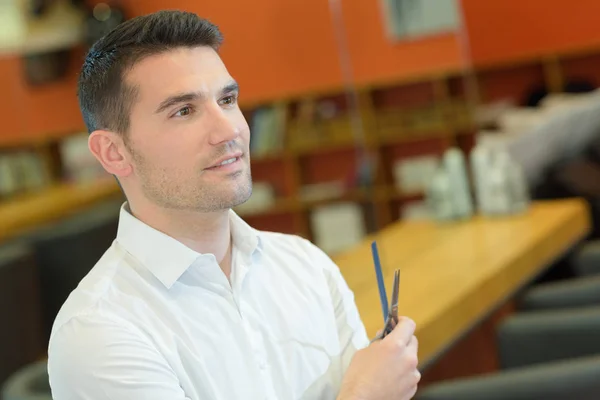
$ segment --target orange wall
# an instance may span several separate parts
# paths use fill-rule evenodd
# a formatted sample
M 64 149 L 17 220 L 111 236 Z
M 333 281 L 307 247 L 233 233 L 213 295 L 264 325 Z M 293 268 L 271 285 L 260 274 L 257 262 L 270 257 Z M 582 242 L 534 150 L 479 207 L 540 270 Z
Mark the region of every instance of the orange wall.
M 578 0 L 574 1 L 552 0 L 462 0 L 465 17 L 465 24 L 468 32 L 472 56 L 474 63 L 481 64 L 524 57 L 533 54 L 549 53 L 590 46 L 598 46 L 600 42 L 600 0 Z
M 82 56 L 81 52 L 74 52 L 67 75 L 66 79 L 39 87 L 31 87 L 27 85 L 23 70 L 23 65 L 20 59 L 15 57 L 0 57 L 0 146 L 7 143 L 23 142 L 22 138 L 63 135 L 83 130 L 84 126 L 78 107 L 76 92 L 77 73 L 81 65 Z
M 243 100 L 269 99 L 284 93 L 293 93 L 312 90 L 340 83 L 340 73 L 334 51 L 334 39 L 329 26 L 328 10 L 326 1 L 320 0 L 287 1 L 275 0 L 206 1 L 180 0 L 175 3 L 162 0 L 126 0 L 122 1 L 130 15 L 146 14 L 170 6 L 195 12 L 219 25 L 225 36 L 225 41 L 222 51 L 222 55 L 234 77 L 240 82 Z
M 432 36 L 416 40 L 397 42 L 390 41 L 386 34 L 381 10 L 380 1 L 348 0 L 339 0 L 343 5 L 345 20 L 355 76 L 358 83 L 372 83 L 380 81 L 388 81 L 408 76 L 415 76 L 429 74 L 435 71 L 458 68 L 461 64 L 461 55 L 458 42 L 455 35 L 451 33 Z
M 242 85 L 242 101 L 252 102 L 320 90 L 338 88 L 343 83 L 329 7 L 328 0 L 232 0 L 228 1 L 166 0 L 121 0 L 130 15 L 144 14 L 163 8 L 179 8 L 196 12 L 212 20 L 222 28 L 226 39 L 222 54 L 232 73 Z M 472 56 L 476 64 L 516 58 L 533 53 L 560 51 L 568 48 L 600 44 L 600 0 L 580 0 L 571 3 L 577 7 L 567 7 L 563 0 L 462 0 Z M 453 34 L 439 35 L 415 41 L 396 43 L 388 41 L 383 26 L 379 0 L 340 0 L 343 5 L 344 22 L 347 30 L 353 69 L 356 81 L 362 84 L 425 74 L 441 69 L 458 68 L 463 61 L 457 39 Z M 8 135 L 35 135 L 51 132 L 70 131 L 83 127 L 75 98 L 76 64 L 64 82 L 58 82 L 41 89 L 26 88 L 20 75 L 13 72 L 19 70 L 17 61 L 0 58 L 0 86 L 8 90 L 1 94 L 0 105 L 1 137 Z
M 175 3 L 177 8 L 193 11 L 219 25 L 225 36 L 225 42 L 222 52 L 223 57 L 236 79 L 240 81 L 244 100 L 253 101 L 323 89 L 339 87 L 343 82 L 334 30 L 328 0 L 314 0 L 290 1 L 286 0 L 220 1 L 199 2 L 195 0 L 180 0 Z M 341 0 L 356 81 L 361 83 L 391 79 L 398 76 L 417 74 L 449 66 L 456 67 L 459 61 L 457 44 L 453 35 L 449 34 L 410 43 L 393 44 L 388 41 L 385 35 L 378 1 L 350 0 Z M 121 2 L 132 15 L 146 14 L 166 7 L 172 7 L 173 3 L 165 0 L 125 0 Z

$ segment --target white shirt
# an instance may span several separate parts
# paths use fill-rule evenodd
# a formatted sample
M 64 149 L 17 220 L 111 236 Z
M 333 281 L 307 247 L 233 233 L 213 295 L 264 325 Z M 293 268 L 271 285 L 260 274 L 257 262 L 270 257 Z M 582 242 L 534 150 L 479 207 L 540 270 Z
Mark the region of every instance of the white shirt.
M 71 294 L 56 318 L 50 338 L 48 368 L 53 400 L 110 400 L 309 399 L 335 399 L 344 373 L 355 351 L 368 345 L 368 339 L 350 291 L 336 266 L 329 257 L 308 241 L 297 236 L 256 230 L 248 225 L 231 210 L 230 215 L 233 243 L 231 285 L 220 268 L 214 255 L 197 253 L 181 243 L 143 223 L 128 212 L 126 204 L 122 207 L 116 240 L 92 270 Z

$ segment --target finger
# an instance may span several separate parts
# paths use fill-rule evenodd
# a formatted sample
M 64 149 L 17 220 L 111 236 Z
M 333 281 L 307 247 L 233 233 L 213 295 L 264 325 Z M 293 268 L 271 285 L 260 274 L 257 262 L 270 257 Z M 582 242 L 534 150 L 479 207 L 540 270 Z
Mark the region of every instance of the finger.
M 400 382 L 400 386 L 404 388 L 404 393 L 400 398 L 407 400 L 412 399 L 415 395 L 418 389 L 419 384 L 421 379 L 421 373 L 416 369 L 406 374 L 402 377 L 402 382 Z
M 410 382 L 408 385 L 406 395 L 401 398 L 408 400 L 413 399 L 416 394 L 418 390 L 418 386 L 421 378 L 421 373 L 417 370 L 416 370 L 411 374 L 410 378 Z
M 418 388 L 417 386 L 413 386 L 410 391 L 406 397 L 405 396 L 405 400 L 409 400 L 413 399 L 417 392 Z
M 418 339 L 413 335 L 409 342 L 407 346 L 407 350 L 406 354 L 410 357 L 411 363 L 414 367 L 415 368 L 417 368 L 419 363 L 418 356 Z
M 415 370 L 414 375 L 415 381 L 416 383 L 414 384 L 418 384 L 420 381 L 422 376 L 419 370 Z
M 407 317 L 400 317 L 396 326 L 389 335 L 388 335 L 383 339 L 386 340 L 395 341 L 404 344 L 408 344 L 412 337 L 414 333 L 416 327 L 415 322 L 411 319 Z
M 418 352 L 418 340 L 416 336 L 414 335 L 413 335 L 410 340 L 407 346 L 409 348 L 417 354 Z

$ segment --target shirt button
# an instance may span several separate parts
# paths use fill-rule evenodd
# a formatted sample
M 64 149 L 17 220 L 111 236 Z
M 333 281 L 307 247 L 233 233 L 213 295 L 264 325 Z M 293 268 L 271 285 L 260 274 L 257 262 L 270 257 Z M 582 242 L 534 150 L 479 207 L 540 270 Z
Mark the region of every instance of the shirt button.
M 258 363 L 259 368 L 264 370 L 265 369 L 267 368 L 267 361 L 263 355 L 256 352 L 256 356 Z

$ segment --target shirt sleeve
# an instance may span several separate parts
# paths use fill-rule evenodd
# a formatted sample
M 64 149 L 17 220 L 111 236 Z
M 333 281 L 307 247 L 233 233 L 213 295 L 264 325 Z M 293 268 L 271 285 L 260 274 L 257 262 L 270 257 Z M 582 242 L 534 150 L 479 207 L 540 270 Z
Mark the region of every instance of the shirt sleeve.
M 174 372 L 162 356 L 140 332 L 127 325 L 126 321 L 120 322 L 97 316 L 83 316 L 70 320 L 54 333 L 50 343 L 48 354 L 48 370 L 53 400 L 129 400 L 134 399 L 157 400 L 183 400 L 187 399 Z
M 327 254 L 315 245 L 307 241 L 311 257 L 321 266 L 328 285 L 336 320 L 336 324 L 342 355 L 343 370 L 345 371 L 356 351 L 368 346 L 370 342 L 355 302 L 354 294 L 347 284 L 341 273 L 339 268 Z

